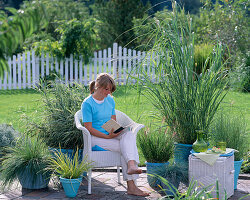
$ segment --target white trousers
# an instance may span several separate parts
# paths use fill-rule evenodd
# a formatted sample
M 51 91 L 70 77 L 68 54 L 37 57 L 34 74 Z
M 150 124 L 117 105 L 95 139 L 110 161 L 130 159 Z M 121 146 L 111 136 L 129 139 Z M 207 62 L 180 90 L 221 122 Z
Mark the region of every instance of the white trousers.
M 96 137 L 92 135 L 91 138 L 92 143 L 92 147 L 96 145 L 97 145 L 107 150 L 121 153 L 121 162 L 122 166 L 123 180 L 125 181 L 138 179 L 140 175 L 136 174 L 131 175 L 127 174 L 127 165 L 128 161 L 133 160 L 135 161 L 137 166 L 138 166 L 139 160 L 139 156 L 136 144 L 136 136 L 133 132 L 129 131 L 121 133 L 119 136 L 115 137 L 117 138 L 107 139 Z

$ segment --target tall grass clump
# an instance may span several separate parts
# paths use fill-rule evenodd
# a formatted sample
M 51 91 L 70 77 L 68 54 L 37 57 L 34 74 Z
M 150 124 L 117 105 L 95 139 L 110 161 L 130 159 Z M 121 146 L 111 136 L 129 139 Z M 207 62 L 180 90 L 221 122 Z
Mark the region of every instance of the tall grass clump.
M 30 137 L 26 135 L 21 135 L 17 140 L 15 145 L 10 147 L 6 147 L 7 152 L 3 157 L 2 166 L 0 170 L 2 183 L 1 184 L 2 187 L 10 186 L 15 180 L 20 179 L 24 179 L 28 178 L 26 171 L 28 170 L 29 174 L 34 176 L 33 182 L 35 182 L 37 177 L 36 175 L 40 174 L 44 175 L 50 173 L 46 169 L 49 165 L 49 161 L 51 157 L 51 154 L 47 146 L 44 141 L 37 137 Z
M 157 129 L 152 129 L 152 128 L 147 130 L 143 133 L 138 134 L 137 138 L 143 154 L 147 162 L 154 163 L 164 163 L 169 161 L 173 154 L 173 141 L 171 136 L 170 136 L 168 128 L 161 127 Z
M 72 86 L 57 80 L 58 81 L 52 81 L 50 87 L 47 86 L 39 88 L 39 92 L 41 93 L 42 103 L 43 101 L 44 110 L 41 114 L 41 119 L 40 123 L 27 123 L 29 124 L 27 132 L 33 132 L 33 134 L 37 134 L 46 141 L 47 145 L 54 148 L 58 148 L 60 147 L 64 149 L 75 149 L 78 145 L 79 149 L 83 147 L 83 140 L 81 132 L 75 127 L 74 122 L 74 114 L 81 108 L 81 104 L 87 93 L 86 94 L 85 88 L 77 84 Z
M 244 118 L 239 116 L 232 116 L 232 115 L 221 112 L 216 117 L 216 119 L 212 125 L 210 129 L 212 142 L 216 145 L 216 143 L 222 141 L 226 142 L 226 147 L 231 148 L 238 150 L 234 153 L 234 158 L 237 162 L 244 158 L 243 157 L 246 152 L 247 154 L 247 150 L 250 150 L 249 148 L 248 137 L 248 133 L 246 127 L 246 123 Z
M 194 34 L 191 30 L 192 20 L 189 15 L 186 15 L 184 10 L 180 9 L 174 1 L 173 3 L 173 11 L 170 18 L 166 21 L 158 21 L 158 29 L 155 33 L 154 38 L 155 43 L 152 49 L 148 52 L 148 56 L 150 56 L 153 69 L 155 73 L 155 77 L 151 77 L 148 73 L 146 68 L 142 66 L 136 69 L 140 71 L 138 82 L 144 86 L 143 93 L 153 105 L 160 119 L 165 118 L 166 123 L 175 134 L 175 141 L 180 143 L 191 144 L 196 140 L 196 135 L 195 130 L 202 130 L 207 131 L 219 106 L 225 95 L 224 89 L 227 83 L 221 80 L 225 77 L 225 72 L 223 69 L 222 55 L 223 49 L 220 43 L 215 46 L 211 55 L 205 62 L 204 65 L 209 61 L 211 66 L 207 71 L 204 66 L 200 74 L 195 73 L 194 68 Z

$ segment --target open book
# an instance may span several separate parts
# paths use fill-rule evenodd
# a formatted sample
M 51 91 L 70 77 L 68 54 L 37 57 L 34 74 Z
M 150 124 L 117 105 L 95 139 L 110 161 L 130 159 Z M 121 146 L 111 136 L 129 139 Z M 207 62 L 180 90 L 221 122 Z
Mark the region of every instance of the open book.
M 124 126 L 122 126 L 116 121 L 112 119 L 106 122 L 106 123 L 102 125 L 102 128 L 106 130 L 106 131 L 110 133 L 112 129 L 114 129 L 114 133 L 117 133 L 125 129 L 126 128 L 130 127 L 133 123 L 123 127 Z

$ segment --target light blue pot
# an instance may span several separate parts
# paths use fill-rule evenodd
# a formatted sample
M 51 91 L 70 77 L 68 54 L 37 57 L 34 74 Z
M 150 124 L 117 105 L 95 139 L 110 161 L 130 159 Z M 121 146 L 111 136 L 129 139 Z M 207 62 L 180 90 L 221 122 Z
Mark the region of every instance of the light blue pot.
M 68 179 L 60 177 L 60 182 L 61 182 L 65 193 L 67 197 L 71 197 L 71 198 L 76 196 L 80 185 L 82 180 L 82 177 L 81 177 L 77 179 Z
M 237 183 L 241 167 L 242 163 L 243 163 L 243 159 L 239 161 L 234 161 L 234 171 L 235 169 L 234 178 L 234 190 L 238 189 L 237 188 Z

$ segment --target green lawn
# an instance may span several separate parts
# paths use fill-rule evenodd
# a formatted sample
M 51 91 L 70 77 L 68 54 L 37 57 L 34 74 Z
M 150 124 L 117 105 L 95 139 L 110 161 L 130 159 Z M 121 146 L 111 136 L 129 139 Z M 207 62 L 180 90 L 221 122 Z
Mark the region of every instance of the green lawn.
M 32 90 L 14 90 L 10 91 L 6 90 L 7 91 L 0 91 L 0 123 L 9 123 L 13 125 L 16 130 L 22 131 L 23 129 L 21 118 L 23 114 L 33 117 L 37 120 L 39 120 L 39 113 L 43 110 L 40 94 Z M 116 104 L 116 109 L 120 110 L 124 112 L 134 120 L 140 123 L 147 125 L 153 121 L 151 115 L 154 115 L 154 109 L 144 96 L 140 96 L 140 102 L 138 105 L 138 98 L 136 88 L 130 87 L 118 86 L 117 91 L 113 94 L 115 98 Z M 221 105 L 225 111 L 233 115 L 244 115 L 246 119 L 247 123 L 247 128 L 249 132 L 250 128 L 250 94 L 244 93 L 233 92 L 229 91 L 226 97 Z M 145 161 L 142 155 L 141 157 L 141 164 Z

